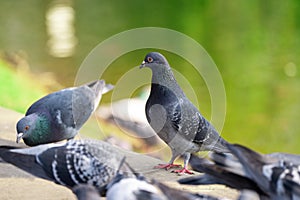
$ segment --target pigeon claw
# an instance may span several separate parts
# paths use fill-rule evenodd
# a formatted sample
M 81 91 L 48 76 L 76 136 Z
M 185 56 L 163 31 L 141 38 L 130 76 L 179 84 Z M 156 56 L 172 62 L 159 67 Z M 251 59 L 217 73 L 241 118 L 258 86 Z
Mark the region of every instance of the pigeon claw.
M 195 174 L 189 170 L 185 168 L 184 168 L 180 170 L 173 170 L 172 173 L 177 173 L 181 175 L 184 174 Z
M 164 169 L 168 170 L 172 168 L 178 168 L 182 166 L 179 164 L 160 164 L 154 167 L 155 168 L 160 169 Z

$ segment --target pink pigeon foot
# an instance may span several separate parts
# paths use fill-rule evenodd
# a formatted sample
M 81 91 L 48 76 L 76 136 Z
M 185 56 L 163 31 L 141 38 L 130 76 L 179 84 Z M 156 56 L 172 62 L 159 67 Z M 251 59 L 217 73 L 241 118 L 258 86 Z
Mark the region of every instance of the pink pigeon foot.
M 179 164 L 160 164 L 156 166 L 153 168 L 166 169 L 167 170 L 171 168 L 177 168 L 182 166 Z
M 185 168 L 184 168 L 180 170 L 175 170 L 171 171 L 174 173 L 183 174 L 195 174 L 189 170 Z

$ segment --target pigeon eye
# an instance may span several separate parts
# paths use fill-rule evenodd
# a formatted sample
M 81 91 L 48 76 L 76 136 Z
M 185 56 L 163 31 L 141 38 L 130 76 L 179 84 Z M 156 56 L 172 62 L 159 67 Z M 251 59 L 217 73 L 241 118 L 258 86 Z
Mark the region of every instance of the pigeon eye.
M 153 58 L 152 57 L 148 57 L 147 60 L 150 64 L 151 63 L 153 62 Z
M 28 130 L 29 128 L 28 124 L 26 127 L 25 125 L 25 130 Z

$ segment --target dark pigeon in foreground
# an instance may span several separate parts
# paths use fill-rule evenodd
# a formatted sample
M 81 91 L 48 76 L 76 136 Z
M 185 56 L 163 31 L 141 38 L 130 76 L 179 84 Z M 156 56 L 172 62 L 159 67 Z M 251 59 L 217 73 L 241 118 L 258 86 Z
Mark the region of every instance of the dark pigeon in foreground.
M 108 184 L 107 189 L 107 193 L 106 200 L 114 200 L 116 199 L 121 200 L 129 200 L 127 199 L 136 200 L 217 200 L 218 198 L 203 194 L 191 193 L 190 192 L 172 188 L 162 183 L 155 180 L 149 181 L 142 175 L 137 173 L 128 165 L 126 166 L 131 170 L 131 174 L 134 174 L 135 176 L 128 177 L 118 173 L 112 181 Z
M 98 190 L 99 194 L 103 194 L 106 190 L 106 186 L 113 178 L 116 175 L 117 171 L 127 173 L 126 165 L 123 165 L 120 170 L 120 164 L 124 158 L 124 155 L 115 147 L 103 141 L 89 140 L 70 140 L 63 143 L 56 143 L 46 144 L 28 148 L 18 148 L 6 146 L 0 146 L 0 158 L 9 163 L 33 175 L 56 183 L 67 187 L 71 189 L 77 185 L 82 184 L 87 184 L 93 186 Z
M 107 200 L 116 200 L 114 199 L 123 200 L 128 200 L 126 199 L 134 200 L 145 199 L 149 200 L 154 199 L 158 200 L 161 199 L 162 195 L 160 194 L 158 189 L 148 182 L 144 176 L 137 172 L 127 164 L 127 168 L 129 169 L 128 173 L 122 173 L 118 170 L 116 175 L 112 180 L 107 186 L 106 188 L 107 192 L 106 197 Z M 133 175 L 131 176 L 127 175 L 129 174 Z
M 156 167 L 168 169 L 174 167 L 178 167 L 178 165 L 173 164 L 174 160 L 180 155 L 184 155 L 184 168 L 180 170 L 176 170 L 173 172 L 182 173 L 192 173 L 187 169 L 190 156 L 191 153 L 202 151 L 209 151 L 228 152 L 226 145 L 227 141 L 223 140 L 213 126 L 203 117 L 199 111 L 190 101 L 186 96 L 176 81 L 168 62 L 164 56 L 155 52 L 147 54 L 140 68 L 149 67 L 152 71 L 152 75 L 151 92 L 146 104 L 146 116 L 150 125 L 162 140 L 171 148 L 172 156 L 168 164 L 162 164 Z
M 192 154 L 190 161 L 190 164 L 193 170 L 206 174 L 202 175 L 184 178 L 177 181 L 181 184 L 194 185 L 200 185 L 221 184 L 239 190 L 251 190 L 256 192 L 262 197 L 267 197 L 264 191 L 261 190 L 254 181 L 247 177 L 245 175 L 242 168 L 239 167 L 240 165 L 237 160 L 233 161 L 238 163 L 234 164 L 231 167 L 224 163 L 215 160 L 211 161 L 207 159 L 198 157 Z M 221 156 L 231 156 L 229 154 L 225 155 L 222 154 Z
M 79 130 L 88 119 L 97 107 L 103 94 L 111 90 L 113 86 L 109 84 L 105 84 L 105 80 L 98 80 L 81 86 L 64 89 L 50 94 L 40 99 L 30 106 L 25 115 L 17 124 L 17 143 L 23 138 L 24 143 L 29 146 L 33 146 L 60 141 L 66 139 L 73 139 Z
M 245 189 L 254 191 L 259 195 L 261 199 L 300 199 L 300 173 L 299 156 L 297 155 L 281 153 L 276 153 L 264 155 L 256 152 L 242 145 L 234 145 L 228 144 L 228 147 L 233 155 L 216 153 L 212 153 L 210 157 L 213 161 L 210 165 L 203 164 L 202 158 L 192 157 L 191 162 L 193 169 L 197 171 L 198 169 L 205 172 L 206 174 L 202 176 L 179 180 L 180 183 L 185 184 L 223 184 L 241 190 Z

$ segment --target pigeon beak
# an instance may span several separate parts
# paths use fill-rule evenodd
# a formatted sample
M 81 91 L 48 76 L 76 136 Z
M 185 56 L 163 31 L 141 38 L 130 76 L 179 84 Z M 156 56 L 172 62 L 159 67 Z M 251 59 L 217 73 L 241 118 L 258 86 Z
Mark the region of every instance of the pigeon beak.
M 22 138 L 24 133 L 20 132 L 22 133 L 19 133 L 17 134 L 16 143 L 20 143 L 19 142 Z
M 146 62 L 144 61 L 143 61 L 139 68 L 141 69 L 145 67 Z

